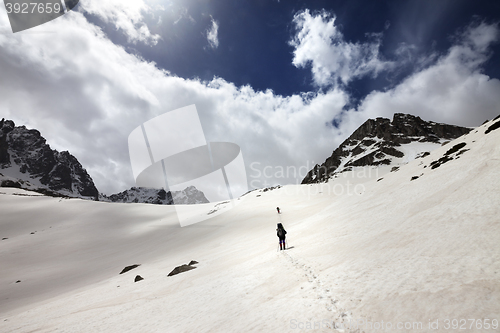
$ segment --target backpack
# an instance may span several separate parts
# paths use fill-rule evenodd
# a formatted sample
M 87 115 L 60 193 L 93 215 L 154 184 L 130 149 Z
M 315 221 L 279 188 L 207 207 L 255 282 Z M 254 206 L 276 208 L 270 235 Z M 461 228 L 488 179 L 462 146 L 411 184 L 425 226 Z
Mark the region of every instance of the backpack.
M 279 238 L 284 238 L 286 233 L 286 231 L 284 229 L 280 228 L 278 228 L 278 230 L 277 234 Z

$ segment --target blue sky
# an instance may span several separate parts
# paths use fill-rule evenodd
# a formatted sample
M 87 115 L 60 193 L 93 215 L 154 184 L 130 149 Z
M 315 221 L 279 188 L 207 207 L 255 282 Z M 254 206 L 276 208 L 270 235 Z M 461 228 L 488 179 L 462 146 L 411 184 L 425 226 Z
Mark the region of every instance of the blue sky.
M 290 95 L 317 89 L 308 66 L 298 68 L 292 64 L 294 48 L 290 43 L 298 30 L 293 17 L 307 9 L 312 15 L 325 11 L 335 18 L 335 25 L 348 42 L 367 43 L 370 39 L 369 34 L 380 34 L 379 52 L 382 59 L 398 61 L 403 57 L 414 59 L 420 56 L 427 56 L 434 52 L 443 53 L 453 44 L 453 35 L 474 21 L 497 22 L 500 14 L 500 3 L 493 1 L 445 0 L 439 1 L 279 1 L 268 0 L 264 1 L 186 1 L 168 2 L 163 11 L 153 11 L 143 19 L 152 33 L 161 36 L 153 47 L 139 44 L 130 45 L 122 32 L 94 16 L 93 22 L 104 28 L 107 34 L 114 42 L 122 45 L 145 58 L 156 62 L 158 66 L 184 78 L 198 78 L 210 81 L 215 75 L 239 86 L 247 84 L 257 90 L 271 89 L 278 95 Z M 395 85 L 416 69 L 413 62 L 407 61 L 395 70 L 376 77 L 361 77 L 347 86 L 358 99 L 374 90 L 381 90 Z M 493 55 L 483 69 L 492 77 L 499 78 L 500 72 L 496 64 L 500 63 L 499 46 L 495 44 L 492 48 Z M 206 34 L 216 21 L 218 46 L 210 47 Z
M 80 2 L 74 11 L 44 25 L 12 35 L 4 6 L 0 6 L 0 115 L 22 125 L 40 130 L 54 149 L 71 151 L 87 169 L 101 191 L 110 194 L 134 185 L 127 145 L 127 136 L 140 124 L 163 113 L 192 104 L 196 105 L 208 140 L 234 142 L 241 146 L 251 187 L 300 182 L 302 174 L 258 176 L 256 170 L 292 167 L 306 169 L 323 162 L 340 143 L 368 118 L 390 117 L 397 112 L 412 113 L 424 119 L 466 126 L 476 126 L 500 113 L 500 3 L 496 1 L 284 1 L 269 0 L 239 1 L 88 0 Z

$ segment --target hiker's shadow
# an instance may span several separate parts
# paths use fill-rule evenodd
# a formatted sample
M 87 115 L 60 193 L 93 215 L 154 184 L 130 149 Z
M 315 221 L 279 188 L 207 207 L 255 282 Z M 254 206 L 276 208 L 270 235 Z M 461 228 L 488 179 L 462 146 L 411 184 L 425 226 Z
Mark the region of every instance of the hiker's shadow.
M 286 250 L 291 249 L 295 248 L 293 247 L 295 246 L 289 246 L 291 247 L 287 247 Z

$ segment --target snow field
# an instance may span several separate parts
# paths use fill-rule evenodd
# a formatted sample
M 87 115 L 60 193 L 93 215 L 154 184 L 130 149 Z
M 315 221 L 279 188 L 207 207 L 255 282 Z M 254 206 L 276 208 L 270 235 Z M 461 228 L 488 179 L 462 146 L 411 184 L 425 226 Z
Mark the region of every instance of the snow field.
M 462 137 L 434 150 L 429 156 L 413 161 L 392 173 L 389 167 L 380 168 L 378 174 L 349 178 L 362 170 L 356 169 L 325 184 L 287 186 L 267 192 L 254 191 L 244 196 L 239 205 L 209 220 L 181 228 L 175 219 L 173 207 L 138 204 L 101 203 L 72 199 L 12 195 L 31 193 L 15 189 L 0 188 L 0 236 L 9 238 L 0 242 L 0 332 L 83 332 L 250 332 L 296 332 L 312 323 L 322 323 L 316 331 L 331 331 L 324 323 L 348 324 L 360 320 L 376 323 L 421 322 L 423 329 L 390 330 L 396 332 L 421 332 L 438 319 L 439 326 L 431 332 L 451 332 L 444 327 L 446 319 L 500 319 L 500 225 L 498 221 L 500 197 L 500 130 L 483 135 L 490 122 Z M 466 142 L 465 153 L 433 170 L 428 166 L 459 142 Z M 288 232 L 289 250 L 277 252 L 276 225 L 280 221 Z M 197 260 L 196 269 L 167 278 L 173 267 Z M 348 183 L 362 185 L 362 192 L 333 191 Z M 141 263 L 137 268 L 119 276 L 122 267 Z M 373 327 L 358 327 L 363 332 L 381 332 Z M 134 284 L 133 278 L 138 274 L 146 279 Z M 213 204 L 195 209 L 215 209 Z M 278 205 L 283 214 L 275 213 Z

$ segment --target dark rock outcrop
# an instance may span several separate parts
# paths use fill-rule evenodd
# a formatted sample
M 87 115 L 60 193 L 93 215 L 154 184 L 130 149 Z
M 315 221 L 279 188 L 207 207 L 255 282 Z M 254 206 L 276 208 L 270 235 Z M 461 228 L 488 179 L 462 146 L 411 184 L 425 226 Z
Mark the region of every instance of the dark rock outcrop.
M 119 274 L 122 274 L 127 272 L 131 270 L 140 266 L 140 264 L 136 264 L 128 266 L 127 266 L 124 268 L 123 269 Z
M 92 179 L 76 158 L 67 151 L 59 152 L 50 148 L 38 130 L 28 129 L 24 126 L 16 127 L 13 121 L 2 119 L 0 123 L 0 171 L 0 187 L 15 187 L 38 192 L 46 195 L 58 197 L 74 197 L 111 202 L 165 204 L 197 204 L 209 202 L 204 193 L 192 186 L 180 191 L 167 192 L 163 189 L 155 189 L 134 187 L 119 193 L 108 196 L 99 193 Z
M 197 268 L 192 265 L 198 264 L 198 262 L 193 260 L 188 264 L 184 264 L 180 266 L 175 267 L 168 275 L 169 276 L 177 275 L 177 274 L 191 270 Z
M 43 189 L 69 196 L 82 197 L 97 200 L 99 195 L 92 179 L 76 158 L 67 151 L 59 152 L 50 148 L 38 130 L 28 129 L 24 126 L 16 127 L 13 121 L 1 119 L 0 124 L 0 169 L 4 169 L 3 173 L 7 176 L 11 176 L 30 183 L 40 183 Z M 10 186 L 9 182 L 2 181 L 2 186 Z M 12 169 L 17 169 L 13 175 L 8 174 Z M 33 190 L 33 186 L 25 188 Z M 21 182 L 15 182 L 14 186 Z
M 139 275 L 136 275 L 135 280 L 134 278 L 134 282 L 137 282 L 143 280 L 145 279 Z
M 499 127 L 500 129 L 500 121 L 496 121 L 494 124 L 490 125 L 486 131 L 485 130 L 485 134 L 487 134 L 494 130 L 498 129 Z M 493 120 L 495 120 L 500 116 L 498 116 Z
M 329 156 L 322 165 L 315 165 L 303 179 L 302 184 L 325 182 L 334 174 L 350 170 L 352 167 L 367 166 L 390 165 L 393 159 L 403 157 L 404 153 L 396 148 L 402 145 L 414 142 L 430 142 L 438 144 L 443 139 L 452 140 L 470 132 L 470 128 L 425 121 L 419 117 L 400 113 L 396 113 L 392 120 L 384 118 L 370 119 L 363 124 Z

